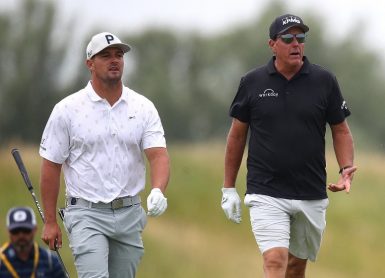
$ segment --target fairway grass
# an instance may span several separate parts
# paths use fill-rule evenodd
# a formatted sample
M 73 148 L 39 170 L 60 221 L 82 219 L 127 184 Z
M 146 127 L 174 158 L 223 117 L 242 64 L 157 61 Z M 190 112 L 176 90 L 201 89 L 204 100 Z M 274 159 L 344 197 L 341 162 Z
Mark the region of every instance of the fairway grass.
M 250 229 L 248 210 L 242 206 L 243 223 L 236 225 L 226 219 L 220 205 L 223 174 L 224 143 L 207 143 L 207 144 L 169 145 L 172 167 L 170 184 L 166 194 L 168 201 L 168 208 L 165 214 L 156 218 L 149 218 L 143 236 L 145 247 L 145 254 L 139 267 L 137 277 L 142 278 L 218 278 L 230 278 L 236 277 L 249 278 L 262 277 L 262 260 Z M 385 193 L 384 181 L 385 157 L 380 155 L 356 152 L 356 164 L 359 168 L 353 182 L 351 193 L 329 193 L 330 203 L 327 213 L 327 227 L 317 262 L 308 264 L 308 277 L 317 278 L 385 277 L 383 262 L 385 255 L 385 244 L 383 238 L 385 231 L 385 222 L 383 214 L 385 207 L 383 200 Z M 2 148 L 0 152 L 0 219 L 0 241 L 8 240 L 5 225 L 5 214 L 10 207 L 18 205 L 29 205 L 37 212 L 36 208 L 10 153 L 11 148 Z M 40 162 L 36 146 L 18 146 L 35 189 L 36 194 L 40 198 L 38 185 Z M 64 246 L 61 250 L 62 257 L 72 277 L 76 276 L 66 234 L 63 235 Z M 337 182 L 338 169 L 333 152 L 328 157 L 328 182 Z M 239 195 L 243 195 L 245 190 L 245 166 L 243 162 L 237 183 Z M 64 186 L 62 186 L 58 206 L 64 206 Z M 144 201 L 149 191 L 148 185 L 142 196 Z M 40 232 L 42 226 L 39 219 Z

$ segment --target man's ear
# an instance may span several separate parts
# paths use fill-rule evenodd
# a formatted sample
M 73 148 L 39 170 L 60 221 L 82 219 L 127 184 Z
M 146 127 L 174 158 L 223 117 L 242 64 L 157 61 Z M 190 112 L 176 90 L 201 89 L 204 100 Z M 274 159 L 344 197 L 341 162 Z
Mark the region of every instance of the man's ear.
M 276 43 L 276 40 L 269 39 L 268 43 L 270 48 L 275 56 L 276 53 L 275 47 Z
M 85 62 L 85 63 L 87 67 L 90 71 L 93 69 L 93 60 L 91 59 L 87 59 Z

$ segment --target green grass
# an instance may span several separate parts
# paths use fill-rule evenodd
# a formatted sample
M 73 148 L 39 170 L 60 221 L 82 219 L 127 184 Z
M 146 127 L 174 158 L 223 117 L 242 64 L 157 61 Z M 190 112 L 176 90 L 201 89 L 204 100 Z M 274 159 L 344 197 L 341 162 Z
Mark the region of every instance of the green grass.
M 243 206 L 243 221 L 239 226 L 226 220 L 220 206 L 221 192 L 220 190 L 223 178 L 224 145 L 208 143 L 199 145 L 169 145 L 172 167 L 171 178 L 167 194 L 169 207 L 165 214 L 157 218 L 149 218 L 147 226 L 143 234 L 145 245 L 145 255 L 139 267 L 137 277 L 142 278 L 152 277 L 215 278 L 240 277 L 244 278 L 262 277 L 262 260 L 250 229 L 248 211 Z M 385 195 L 384 179 L 385 157 L 357 152 L 356 163 L 359 167 L 350 194 L 341 193 L 329 193 L 330 203 L 327 215 L 327 228 L 317 262 L 308 264 L 308 277 L 316 278 L 385 277 L 383 262 L 385 255 L 385 245 L 383 238 L 385 231 L 385 223 L 383 215 L 385 205 L 382 200 Z M 0 152 L 0 218 L 4 224 L 0 226 L 0 239 L 4 242 L 7 238 L 5 226 L 5 214 L 10 207 L 17 205 L 28 205 L 36 209 L 32 199 L 26 188 L 10 153 L 10 149 L 4 148 Z M 35 146 L 30 147 L 22 146 L 20 150 L 38 196 L 40 159 Z M 61 254 L 72 277 L 76 277 L 75 270 L 65 234 Z M 329 182 L 336 181 L 338 168 L 332 153 L 328 157 Z M 245 168 L 243 164 L 238 180 L 238 193 L 244 194 Z M 64 205 L 63 185 L 59 205 Z M 148 186 L 143 194 L 144 201 L 149 190 Z

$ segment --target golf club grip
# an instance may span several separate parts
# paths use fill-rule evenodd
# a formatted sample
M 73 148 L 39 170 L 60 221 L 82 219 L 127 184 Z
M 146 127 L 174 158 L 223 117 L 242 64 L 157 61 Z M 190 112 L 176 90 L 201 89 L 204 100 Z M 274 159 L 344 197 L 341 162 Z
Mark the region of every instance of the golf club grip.
M 22 176 L 29 191 L 33 190 L 33 188 L 32 184 L 25 167 L 21 157 L 20 153 L 18 149 L 14 148 L 11 152 L 19 169 Z

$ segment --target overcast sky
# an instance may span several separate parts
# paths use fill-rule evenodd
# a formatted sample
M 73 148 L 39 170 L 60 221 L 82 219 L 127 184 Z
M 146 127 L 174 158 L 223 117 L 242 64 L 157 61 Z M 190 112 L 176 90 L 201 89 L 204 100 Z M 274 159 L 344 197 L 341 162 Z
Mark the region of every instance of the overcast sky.
M 78 1 L 70 0 L 56 0 L 64 17 L 73 16 L 85 19 L 83 27 L 97 25 L 106 30 L 113 29 L 117 32 L 121 30 L 134 32 L 150 26 L 162 26 L 179 30 L 196 30 L 203 33 L 210 34 L 224 31 L 238 24 L 249 21 L 263 12 L 270 1 L 266 0 L 139 0 L 82 0 Z M 367 41 L 369 46 L 382 54 L 385 44 L 385 1 L 381 0 L 291 0 L 286 2 L 289 7 L 287 11 L 299 15 L 306 10 L 319 14 L 324 20 L 323 24 L 328 31 L 336 36 L 341 36 L 348 30 L 350 31 L 354 24 L 361 20 L 368 27 L 357 31 L 357 39 Z
M 53 0 L 57 3 L 59 10 L 58 20 L 66 20 L 73 19 L 81 23 L 76 30 L 81 34 L 97 26 L 97 30 L 114 32 L 118 34 L 122 32 L 137 32 L 147 27 L 158 26 L 169 28 L 181 31 L 186 30 L 194 30 L 208 35 L 223 32 L 239 24 L 250 21 L 264 11 L 266 7 L 271 1 L 266 0 L 130 0 Z M 288 6 L 288 12 L 300 15 L 306 11 L 311 11 L 321 16 L 326 30 L 333 37 L 343 36 L 346 31 L 350 31 L 358 21 L 362 21 L 367 27 L 357 30 L 357 40 L 364 40 L 366 45 L 382 54 L 385 61 L 385 55 L 383 49 L 385 45 L 385 1 L 381 0 L 291 0 L 286 2 Z M 15 6 L 21 0 L 2 0 L 0 6 Z

